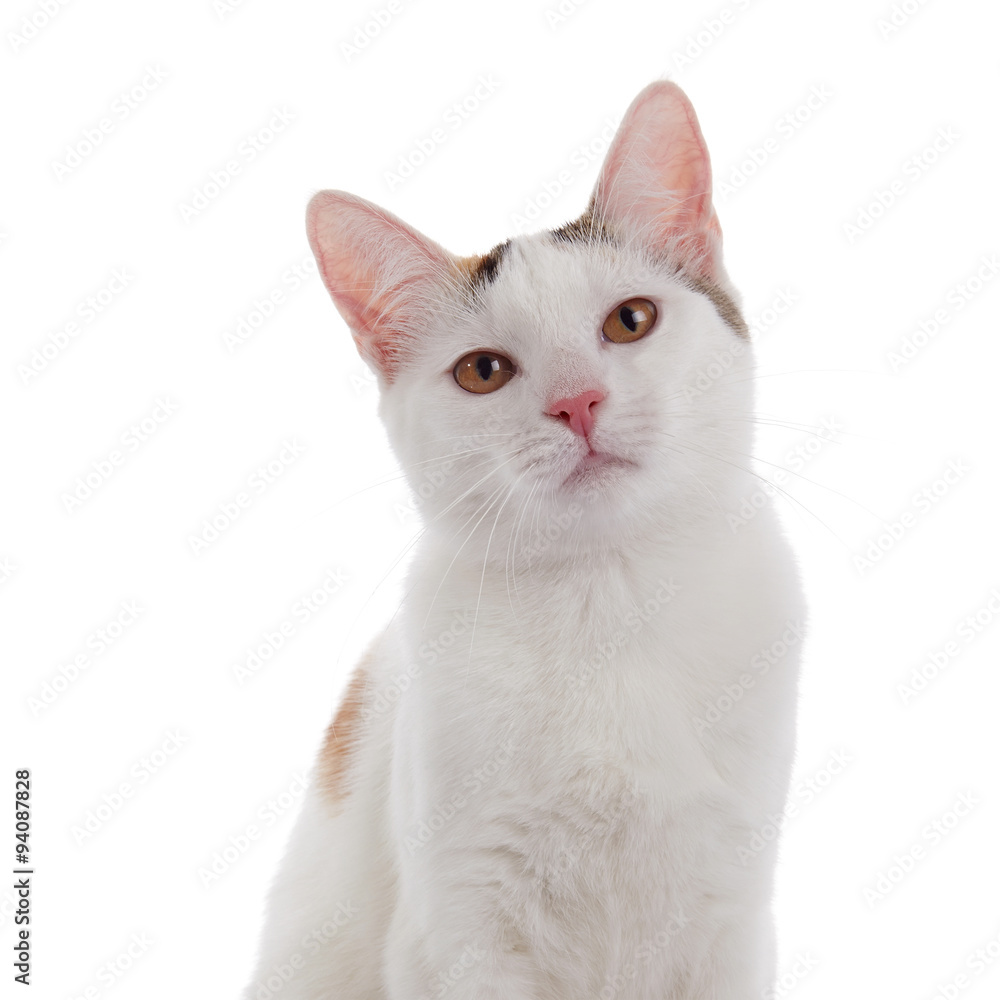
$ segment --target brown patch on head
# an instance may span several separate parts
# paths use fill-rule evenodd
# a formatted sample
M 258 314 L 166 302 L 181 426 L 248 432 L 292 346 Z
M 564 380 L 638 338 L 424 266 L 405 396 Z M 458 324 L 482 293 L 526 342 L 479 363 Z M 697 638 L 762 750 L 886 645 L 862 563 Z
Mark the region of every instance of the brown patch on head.
M 467 285 L 472 285 L 475 279 L 475 274 L 478 269 L 481 258 L 478 256 L 469 256 L 465 257 L 454 257 L 453 260 L 454 265 L 462 282 Z
M 737 305 L 725 290 L 703 277 L 685 274 L 685 278 L 692 289 L 706 296 L 715 307 L 719 315 L 740 337 L 749 338 L 749 332 L 748 327 Z
M 740 336 L 749 338 L 748 327 L 736 303 L 723 288 L 707 279 L 683 269 L 679 275 L 692 289 L 704 295 L 712 302 L 720 317 Z M 494 282 L 499 268 L 512 242 L 508 239 L 492 248 L 488 253 L 455 259 L 455 264 L 463 281 L 474 291 Z M 594 214 L 592 202 L 580 217 L 550 231 L 552 238 L 558 242 L 582 244 L 614 243 L 614 235 Z
M 346 778 L 353 754 L 362 734 L 362 724 L 361 712 L 364 702 L 367 683 L 367 657 L 355 669 L 338 709 L 327 730 L 317 765 L 317 777 L 318 785 L 328 798 L 337 803 L 346 796 Z
M 461 275 L 473 290 L 480 289 L 495 281 L 498 270 L 505 254 L 512 242 L 508 239 L 498 244 L 485 254 L 461 258 L 457 258 L 456 265 Z
M 712 302 L 721 318 L 739 335 L 745 337 L 749 336 L 747 325 L 735 302 L 725 290 L 707 279 L 684 270 L 680 275 L 692 289 L 704 295 Z M 600 222 L 595 219 L 592 204 L 579 218 L 551 231 L 552 237 L 558 241 L 570 243 L 585 243 L 613 242 L 612 233 Z M 671 260 L 669 254 L 665 260 Z
M 551 231 L 552 238 L 562 242 L 583 243 L 606 241 L 610 240 L 610 235 L 604 226 L 595 220 L 591 206 L 577 219 L 567 223 L 557 229 Z

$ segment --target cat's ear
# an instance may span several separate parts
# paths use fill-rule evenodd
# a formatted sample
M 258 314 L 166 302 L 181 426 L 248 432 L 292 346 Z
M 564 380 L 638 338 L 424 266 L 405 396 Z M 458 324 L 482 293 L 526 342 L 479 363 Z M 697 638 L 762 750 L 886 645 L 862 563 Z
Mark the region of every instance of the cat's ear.
M 447 251 L 385 210 L 361 198 L 339 191 L 321 191 L 312 198 L 307 209 L 307 232 L 322 278 L 337 308 L 352 331 L 359 352 L 387 382 L 392 382 L 413 338 L 428 324 L 428 307 L 454 267 L 454 258 Z
M 659 80 L 645 88 L 630 105 L 611 144 L 592 197 L 590 209 L 594 221 L 603 222 L 655 247 L 670 246 L 704 277 L 714 278 L 721 265 L 721 231 L 711 201 L 711 171 L 708 151 L 691 104 L 677 84 Z

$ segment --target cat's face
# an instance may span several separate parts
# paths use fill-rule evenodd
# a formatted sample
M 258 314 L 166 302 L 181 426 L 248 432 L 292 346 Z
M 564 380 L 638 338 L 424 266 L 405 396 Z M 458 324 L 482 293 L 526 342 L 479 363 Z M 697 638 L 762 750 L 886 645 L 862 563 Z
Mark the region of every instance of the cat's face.
M 382 415 L 427 522 L 461 538 L 488 532 L 508 560 L 511 545 L 552 550 L 641 536 L 651 525 L 683 531 L 686 523 L 731 501 L 735 467 L 746 467 L 751 435 L 751 351 L 720 262 L 718 227 L 710 204 L 707 154 L 686 100 L 673 84 L 653 84 L 633 103 L 613 144 L 587 214 L 562 230 L 511 240 L 480 258 L 457 258 L 362 199 L 334 192 L 318 194 L 310 209 L 310 233 L 325 280 L 366 357 L 380 376 Z
M 545 234 L 511 242 L 489 281 L 446 290 L 436 315 L 433 335 L 419 339 L 399 376 L 383 389 L 382 412 L 396 450 L 429 517 L 437 516 L 452 503 L 448 525 L 469 523 L 480 511 L 491 528 L 497 515 L 503 518 L 529 517 L 527 537 L 571 509 L 573 517 L 599 531 L 654 516 L 685 516 L 686 509 L 720 502 L 732 480 L 731 451 L 746 453 L 751 380 L 743 375 L 750 361 L 746 343 L 719 315 L 711 300 L 634 248 L 566 243 Z M 630 332 L 619 315 L 623 303 L 650 303 L 656 317 L 639 339 L 614 342 L 603 331 L 638 333 L 650 318 L 644 315 Z M 716 356 L 732 360 L 725 376 L 714 380 L 708 375 Z M 455 366 L 471 355 L 457 375 Z

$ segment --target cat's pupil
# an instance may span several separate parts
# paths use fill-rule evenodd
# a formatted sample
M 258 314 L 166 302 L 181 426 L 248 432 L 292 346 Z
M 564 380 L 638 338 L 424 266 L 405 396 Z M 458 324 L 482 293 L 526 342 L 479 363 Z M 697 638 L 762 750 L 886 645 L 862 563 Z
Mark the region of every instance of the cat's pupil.
M 635 313 L 630 309 L 626 307 L 622 307 L 619 313 L 619 317 L 623 325 L 631 332 L 635 332 L 637 325 L 635 318 Z
M 488 381 L 492 375 L 494 370 L 492 361 L 487 355 L 482 355 L 477 359 L 475 364 L 477 372 L 484 381 Z

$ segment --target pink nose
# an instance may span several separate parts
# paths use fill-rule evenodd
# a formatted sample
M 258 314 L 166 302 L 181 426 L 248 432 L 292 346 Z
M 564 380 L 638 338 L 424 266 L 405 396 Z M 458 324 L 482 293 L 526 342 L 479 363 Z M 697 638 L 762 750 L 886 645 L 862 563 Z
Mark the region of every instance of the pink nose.
M 594 420 L 593 409 L 605 398 L 605 394 L 597 390 L 590 390 L 571 398 L 560 399 L 552 404 L 548 411 L 550 415 L 566 420 L 573 432 L 587 438 L 593 426 Z

